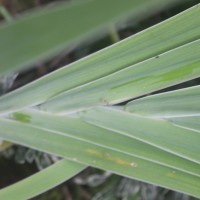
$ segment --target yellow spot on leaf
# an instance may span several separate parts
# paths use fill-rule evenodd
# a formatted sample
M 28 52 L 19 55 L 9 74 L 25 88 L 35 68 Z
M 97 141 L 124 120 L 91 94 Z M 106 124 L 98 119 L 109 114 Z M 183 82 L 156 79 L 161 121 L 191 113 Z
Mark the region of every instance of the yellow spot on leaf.
M 125 165 L 133 167 L 137 167 L 137 163 L 132 162 L 130 163 L 121 159 L 114 157 L 113 157 L 108 153 L 102 153 L 92 149 L 87 149 L 86 151 L 90 154 L 91 154 L 97 157 L 102 158 L 115 163 L 121 165 Z
M 170 171 L 167 175 L 171 177 L 175 177 L 176 173 L 175 171 Z

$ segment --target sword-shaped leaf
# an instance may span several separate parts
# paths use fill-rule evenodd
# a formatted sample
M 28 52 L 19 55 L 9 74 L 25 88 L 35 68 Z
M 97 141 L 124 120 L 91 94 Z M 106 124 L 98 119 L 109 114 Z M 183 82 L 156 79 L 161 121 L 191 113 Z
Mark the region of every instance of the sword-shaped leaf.
M 200 164 L 200 144 L 199 146 L 200 138 L 200 134 L 194 130 L 190 130 L 175 126 L 174 124 L 167 121 L 161 119 L 157 119 L 147 118 L 131 114 L 127 112 L 122 111 L 111 108 L 95 108 L 88 111 L 83 112 L 83 117 L 86 121 L 98 126 L 132 137 L 138 140 L 154 146 L 163 150 L 179 156 Z
M 169 50 L 200 38 L 199 31 L 200 33 L 200 8 L 198 5 L 162 23 L 148 29 L 99 52 L 78 61 L 36 81 L 10 93 L 5 95 L 0 98 L 0 113 L 10 112 L 32 105 L 36 105 L 43 102 L 51 97 L 56 95 L 62 92 L 102 77 L 145 60 L 149 58 L 165 52 Z M 154 7 L 164 4 L 170 1 L 160 1 Z M 192 52 L 199 51 L 193 49 L 190 53 Z M 16 61 L 13 58 L 8 61 Z
M 136 64 L 105 77 L 62 93 L 53 98 L 41 105 L 41 109 L 61 114 L 75 111 L 100 105 L 110 105 L 123 102 L 124 101 L 165 88 L 172 85 L 196 78 L 200 76 L 200 40 L 198 40 L 170 51 L 140 63 Z
M 163 118 L 184 117 L 191 116 L 200 116 L 200 86 L 193 86 L 195 87 L 191 87 L 173 91 L 153 95 L 129 102 L 126 106 L 126 110 L 137 114 L 146 116 L 150 117 Z
M 173 91 L 158 94 L 146 97 L 130 102 L 126 105 L 126 111 L 134 113 L 139 115 L 146 116 L 152 118 L 164 118 L 169 121 L 177 125 L 200 132 L 200 86 L 196 86 Z
M 56 116 L 52 114 L 40 112 L 36 110 L 28 110 L 15 113 L 13 113 L 11 117 L 18 121 L 33 125 L 41 129 L 48 130 L 52 130 L 55 132 L 59 132 L 63 134 L 67 137 L 73 137 L 74 139 L 86 141 L 90 143 L 111 149 L 120 152 L 140 158 L 166 166 L 169 166 L 174 168 L 200 177 L 200 170 L 199 165 L 182 158 L 176 156 L 172 154 L 159 149 L 150 145 L 146 144 L 131 137 L 122 135 L 116 132 L 107 130 L 84 122 L 80 119 L 75 117 L 63 116 Z
M 0 199 L 9 200 L 14 199 L 16 200 L 29 199 L 46 191 L 69 179 L 84 169 L 85 167 L 84 165 L 76 163 L 71 161 L 65 160 L 61 160 L 49 167 L 27 178 L 12 185 L 7 187 L 0 190 Z
M 133 17 L 139 18 L 143 18 L 143 13 L 150 14 L 156 10 L 165 8 L 175 3 L 180 3 L 180 0 L 173 0 L 163 1 L 155 0 L 151 1 L 145 0 L 138 1 L 126 0 L 117 2 L 114 0 L 96 0 L 90 1 L 87 0 L 83 1 L 77 1 L 49 7 L 24 15 L 12 22 L 1 26 L 0 31 L 0 52 L 1 50 L 0 58 L 1 62 L 0 67 L 0 74 L 4 73 L 15 72 L 38 61 L 43 60 L 59 52 L 68 46 L 78 42 L 85 37 L 87 37 L 101 28 L 109 25 L 109 23 L 113 22 L 133 13 Z M 115 9 L 112 8 L 114 4 Z
M 73 138 L 67 137 L 61 133 L 48 130 L 43 130 L 33 126 L 26 124 L 6 119 L 1 118 L 0 121 L 1 130 L 0 131 L 0 137 L 32 148 L 44 151 L 50 153 L 55 154 L 68 159 L 88 165 L 96 167 L 101 169 L 108 170 L 121 175 L 151 183 L 169 188 L 189 194 L 200 198 L 200 178 L 196 176 L 185 173 L 174 169 L 170 167 L 166 167 L 158 164 L 119 152 L 103 147 L 79 140 L 74 140 Z

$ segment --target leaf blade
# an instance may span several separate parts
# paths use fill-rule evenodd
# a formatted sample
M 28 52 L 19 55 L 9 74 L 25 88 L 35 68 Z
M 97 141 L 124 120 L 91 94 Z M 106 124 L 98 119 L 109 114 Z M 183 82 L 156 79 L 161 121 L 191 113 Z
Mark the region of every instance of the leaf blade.
M 7 187 L 0 190 L 0 198 L 3 199 L 17 199 L 15 200 L 29 199 L 42 193 L 56 186 L 69 179 L 81 171 L 85 168 L 85 166 L 80 164 L 76 163 L 66 160 L 61 160 L 49 167 L 27 178 L 12 185 Z
M 157 55 L 159 54 L 197 39 L 199 39 L 200 24 L 200 17 L 199 13 L 200 9 L 198 5 L 162 23 L 153 27 L 115 45 L 72 64 L 51 74 L 9 94 L 5 95 L 0 98 L 0 109 L 1 113 L 11 112 L 12 111 L 29 106 L 38 104 L 43 102 L 49 98 L 61 92 L 81 85 L 129 66 L 136 63 Z M 69 84 L 61 84 L 67 82 Z M 173 28 L 175 25 L 176 29 Z M 32 96 L 32 98 L 28 97 Z
M 91 144 L 107 148 L 119 152 L 130 155 L 152 162 L 162 165 L 174 168 L 196 176 L 200 176 L 200 172 L 199 165 L 182 158 L 178 157 L 147 144 L 137 140 L 131 137 L 120 134 L 117 132 L 110 131 L 84 122 L 77 117 L 61 116 L 56 116 L 52 114 L 46 113 L 31 109 L 19 112 L 11 114 L 11 118 L 17 121 L 22 122 L 41 129 L 51 131 L 62 134 L 75 140 L 79 140 L 87 142 Z
M 115 9 L 112 9 L 113 4 L 115 4 L 114 0 L 109 1 L 103 0 L 97 0 L 93 1 L 83 1 L 85 2 L 78 1 L 59 5 L 59 6 L 47 8 L 28 15 L 25 15 L 12 23 L 6 24 L 0 28 L 0 50 L 1 52 L 0 59 L 2 63 L 0 67 L 0 73 L 15 72 L 23 67 L 28 66 L 39 60 L 42 60 L 59 52 L 68 46 L 79 41 L 84 37 L 89 37 L 87 36 L 100 28 L 107 26 L 111 22 L 123 17 L 125 15 L 132 13 L 132 9 L 135 9 L 134 12 L 137 16 L 142 16 L 140 12 L 146 12 L 146 6 L 151 10 L 158 9 L 169 5 L 175 2 L 180 2 L 179 0 L 166 2 L 164 1 L 160 4 L 156 4 L 160 1 L 156 0 L 150 2 L 145 0 L 139 1 L 134 1 L 126 0 L 126 3 L 119 2 L 115 5 Z M 71 19 L 73 19 L 73 24 L 71 23 Z M 101 14 L 103 10 L 104 15 Z
M 135 115 L 119 110 L 109 108 L 105 108 L 97 108 L 87 111 L 82 114 L 83 118 L 88 122 L 101 127 L 118 132 L 125 135 L 129 135 L 129 136 L 157 147 L 166 151 L 190 160 L 199 164 L 200 162 L 200 156 L 198 153 L 200 150 L 199 143 L 200 139 L 200 135 L 195 131 L 191 130 L 187 130 L 183 128 L 175 126 L 171 123 L 165 120 L 148 118 L 143 117 Z
M 118 103 L 150 93 L 170 86 L 176 84 L 199 77 L 200 75 L 200 59 L 199 55 L 200 49 L 200 40 L 198 40 L 170 51 L 160 55 L 159 57 L 152 58 L 140 63 L 136 64 L 112 74 L 97 80 L 81 86 L 62 93 L 50 99 L 39 107 L 46 111 L 62 114 L 74 112 L 96 106 L 103 105 L 112 105 Z
M 200 108 L 199 104 L 200 100 L 200 86 L 194 86 L 192 87 L 186 88 L 178 90 L 167 92 L 149 96 L 144 98 L 129 102 L 126 106 L 127 111 L 150 117 L 161 118 L 185 117 L 190 116 L 196 116 L 200 115 Z
M 200 195 L 199 189 L 200 185 L 199 177 L 187 174 L 169 167 L 166 167 L 131 156 L 108 149 L 97 146 L 93 147 L 88 143 L 83 143 L 83 141 L 74 143 L 74 141 L 67 138 L 67 140 L 61 135 L 56 135 L 53 133 L 31 127 L 24 124 L 18 123 L 10 120 L 0 119 L 0 123 L 1 127 L 0 134 L 2 138 L 13 141 L 34 148 L 47 152 L 52 153 L 71 160 L 102 169 L 111 171 L 118 174 L 139 180 L 142 180 L 146 182 L 151 183 L 169 188 L 189 194 L 194 196 L 199 197 Z M 26 134 L 28 130 L 32 134 Z M 15 129 L 15 133 L 12 131 Z M 71 145 L 66 145 L 68 143 Z

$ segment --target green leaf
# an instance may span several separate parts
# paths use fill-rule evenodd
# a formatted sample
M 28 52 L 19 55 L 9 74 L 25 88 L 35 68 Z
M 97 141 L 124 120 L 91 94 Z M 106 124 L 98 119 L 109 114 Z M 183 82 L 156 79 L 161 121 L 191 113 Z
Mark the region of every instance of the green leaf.
M 40 112 L 35 110 L 29 110 L 13 113 L 11 117 L 18 121 L 25 123 L 30 124 L 41 129 L 62 133 L 67 137 L 73 138 L 76 140 L 80 140 L 88 142 L 92 144 L 104 147 L 120 152 L 150 161 L 162 165 L 172 167 L 181 171 L 198 176 L 200 176 L 200 172 L 199 165 L 174 155 L 166 152 L 157 148 L 127 136 L 122 135 L 116 132 L 111 131 L 98 127 L 89 124 L 84 122 L 78 118 L 66 116 L 56 116 L 52 114 Z
M 199 55 L 200 49 L 200 40 L 198 40 L 193 42 L 150 59 L 140 63 L 136 64 L 93 82 L 86 84 L 74 89 L 64 92 L 49 100 L 39 107 L 43 110 L 61 114 L 75 111 L 100 105 L 110 105 L 123 102 L 124 101 L 165 88 L 172 85 L 196 78 L 200 76 L 200 59 Z
M 110 171 L 121 175 L 151 183 L 195 196 L 200 198 L 200 149 L 198 91 L 199 86 L 160 95 L 155 98 L 160 103 L 167 98 L 166 109 L 156 107 L 155 116 L 142 117 L 140 113 L 135 114 L 125 111 L 123 106 L 119 108 L 95 107 L 101 105 L 111 105 L 165 88 L 172 85 L 196 78 L 200 76 L 200 60 L 199 56 L 200 46 L 200 7 L 198 5 L 183 13 L 99 52 L 78 61 L 19 89 L 0 97 L 0 138 L 35 149 L 60 156 L 65 159 L 73 161 L 70 169 L 74 169 L 74 162 L 79 163 L 71 175 L 79 171 L 79 167 L 91 166 Z M 109 1 L 103 0 L 92 0 L 94 1 L 74 2 L 70 5 L 64 4 L 60 7 L 52 8 L 26 17 L 4 26 L 0 30 L 0 49 L 3 48 L 0 59 L 4 66 L 0 67 L 0 72 L 5 73 L 30 65 L 37 60 L 44 59 L 60 51 L 75 41 L 80 41 L 82 36 L 86 37 L 95 30 L 132 12 L 137 16 L 141 16 L 149 10 L 150 12 L 167 6 L 177 1 L 144 0 L 138 1 L 126 0 L 118 4 L 113 0 Z M 64 179 L 61 175 L 62 170 L 58 171 L 60 179 L 50 181 L 44 185 L 36 188 L 34 195 L 39 193 Z M 74 15 L 74 29 L 67 30 L 63 23 L 68 24 Z M 22 190 L 30 185 L 21 183 L 12 187 Z M 64 114 L 81 110 L 86 110 L 78 115 L 65 116 Z M 42 112 L 35 109 L 12 112 L 31 106 L 44 110 Z M 179 105 L 175 99 L 183 100 L 184 105 Z M 172 112 L 172 104 L 176 104 L 176 113 Z M 155 118 L 160 113 L 164 119 Z M 100 8 L 106 11 L 103 17 Z M 193 103 L 193 105 L 188 104 L 187 100 Z M 171 115 L 165 114 L 171 110 Z M 79 20 L 83 14 L 83 21 Z M 34 177 L 41 178 L 40 174 Z M 116 4 L 116 9 L 111 8 Z M 18 52 L 20 48 L 24 52 Z M 55 114 L 63 114 L 62 117 Z M 135 6 L 133 11 L 131 5 Z M 93 107 L 90 111 L 86 109 Z M 29 29 L 29 25 L 34 27 Z M 37 179 L 33 177 L 33 182 Z M 28 190 L 23 192 L 28 194 Z M 17 36 L 17 40 L 13 35 Z
M 101 169 L 108 170 L 121 175 L 136 179 L 146 181 L 144 182 L 152 183 L 186 193 L 200 198 L 200 193 L 199 189 L 200 185 L 200 178 L 196 176 L 185 173 L 174 169 L 170 167 L 167 167 L 145 160 L 110 149 L 92 144 L 84 141 L 79 140 L 75 140 L 69 137 L 66 137 L 64 133 L 59 132 L 55 132 L 47 130 L 43 130 L 33 126 L 26 124 L 6 119 L 1 118 L 0 121 L 1 130 L 0 131 L 0 137 L 23 145 L 61 156 L 68 159 L 88 165 L 96 167 Z
M 29 66 L 38 61 L 43 60 L 59 52 L 68 46 L 78 42 L 84 37 L 88 37 L 92 33 L 114 21 L 118 20 L 127 15 L 134 13 L 134 17 L 142 16 L 148 10 L 149 15 L 153 11 L 154 11 L 170 5 L 177 2 L 182 2 L 179 0 L 173 1 L 175 0 L 162 1 L 162 3 L 158 0 L 149 1 L 147 0 L 136 1 L 128 0 L 116 2 L 115 0 L 96 0 L 90 1 L 87 0 L 83 1 L 74 1 L 70 3 L 64 3 L 58 6 L 51 7 L 37 11 L 19 18 L 13 23 L 6 24 L 0 28 L 0 52 L 1 50 L 0 58 L 1 62 L 0 69 L 0 73 L 7 73 L 21 69 L 26 66 Z
M 167 119 L 170 121 L 175 124 L 185 128 L 193 129 L 195 131 L 200 132 L 200 116 L 197 116 L 193 117 L 179 117 Z
M 72 64 L 30 84 L 1 97 L 0 100 L 0 113 L 10 112 L 32 105 L 36 105 L 43 102 L 49 98 L 62 92 L 81 85 L 130 66 L 154 56 L 165 52 L 169 50 L 200 38 L 199 34 L 200 30 L 200 8 L 198 5 L 162 23 L 148 29 L 112 46 Z M 159 0 L 154 8 L 161 6 L 170 1 L 161 1 Z M 16 59 L 13 58 L 8 61 L 16 62 Z M 190 53 L 195 52 L 193 49 Z M 149 6 L 145 8 L 149 10 Z M 155 2 L 153 1 L 145 1 L 148 2 Z M 122 4 L 125 5 L 123 0 Z M 9 58 L 11 54 L 9 53 Z
M 76 163 L 71 161 L 65 160 L 61 160 L 49 167 L 25 179 L 12 185 L 7 187 L 0 190 L 0 199 L 11 200 L 11 199 L 20 200 L 25 199 L 29 199 L 46 191 L 69 179 L 84 169 L 85 167 L 84 165 Z
M 138 115 L 146 116 L 152 118 L 164 118 L 172 123 L 187 129 L 191 129 L 195 131 L 200 132 L 200 108 L 199 104 L 200 100 L 200 86 L 196 86 L 173 91 L 153 95 L 129 102 L 126 106 L 126 111 L 131 112 Z
M 195 87 L 191 87 L 173 91 L 153 95 L 129 102 L 126 106 L 126 110 L 133 113 L 150 117 L 162 118 L 183 117 L 192 116 L 196 116 L 200 115 L 200 86 L 193 86 Z
M 163 150 L 195 162 L 199 164 L 200 162 L 200 147 L 199 143 L 200 139 L 200 135 L 196 131 L 190 130 L 175 126 L 171 123 L 167 121 L 161 119 L 157 119 L 147 118 L 131 114 L 127 112 L 122 111 L 111 108 L 95 108 L 91 110 L 85 111 L 82 115 L 86 121 L 98 126 L 111 130 L 115 131 L 124 135 L 127 135 L 134 138 L 138 140 L 154 146 Z

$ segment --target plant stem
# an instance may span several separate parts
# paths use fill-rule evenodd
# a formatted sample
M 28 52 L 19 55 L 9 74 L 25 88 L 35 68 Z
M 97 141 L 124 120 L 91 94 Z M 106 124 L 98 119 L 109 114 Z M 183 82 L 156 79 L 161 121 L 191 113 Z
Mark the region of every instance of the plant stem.
M 112 24 L 109 28 L 109 32 L 112 43 L 116 43 L 116 42 L 120 41 L 120 37 L 116 28 L 114 24 Z
M 12 16 L 5 7 L 1 4 L 0 5 L 0 13 L 4 18 L 7 22 L 12 22 L 13 21 L 13 17 Z

